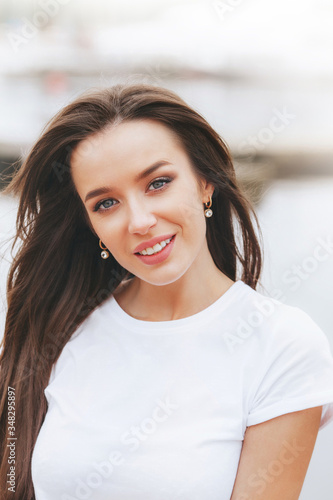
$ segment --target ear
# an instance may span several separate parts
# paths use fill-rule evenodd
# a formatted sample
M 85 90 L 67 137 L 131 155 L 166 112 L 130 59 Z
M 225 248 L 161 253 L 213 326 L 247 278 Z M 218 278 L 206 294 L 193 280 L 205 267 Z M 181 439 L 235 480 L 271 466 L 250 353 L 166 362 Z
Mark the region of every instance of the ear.
M 212 198 L 215 189 L 214 185 L 204 179 L 199 179 L 199 187 L 202 198 L 204 203 L 208 202 L 210 195 Z

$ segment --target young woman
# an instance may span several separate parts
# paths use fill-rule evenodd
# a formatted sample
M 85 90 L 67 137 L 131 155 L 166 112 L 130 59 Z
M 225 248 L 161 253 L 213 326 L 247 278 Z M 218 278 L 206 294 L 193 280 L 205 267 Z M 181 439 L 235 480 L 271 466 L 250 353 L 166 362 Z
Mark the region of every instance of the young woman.
M 205 119 L 171 91 L 150 85 L 118 85 L 88 92 L 60 111 L 50 122 L 5 192 L 20 195 L 15 242 L 22 243 L 13 261 L 8 280 L 8 307 L 1 361 L 1 483 L 4 499 L 68 500 L 79 499 L 110 500 L 196 500 L 298 499 L 319 429 L 333 419 L 333 360 L 325 334 L 302 309 L 283 304 L 256 291 L 263 260 L 253 223 L 259 224 L 250 202 L 239 187 L 227 146 Z

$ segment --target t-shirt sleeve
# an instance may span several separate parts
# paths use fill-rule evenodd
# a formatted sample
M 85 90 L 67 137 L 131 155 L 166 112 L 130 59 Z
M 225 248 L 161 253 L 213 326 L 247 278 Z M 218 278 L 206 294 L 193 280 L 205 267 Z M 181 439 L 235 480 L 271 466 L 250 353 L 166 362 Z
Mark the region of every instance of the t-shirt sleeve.
M 309 315 L 299 308 L 283 304 L 280 314 L 274 320 L 265 332 L 265 338 L 261 358 L 251 392 L 247 422 L 247 426 L 254 425 L 284 414 L 318 406 L 323 406 L 320 426 L 320 430 L 333 420 L 333 359 L 328 340 L 325 334 Z

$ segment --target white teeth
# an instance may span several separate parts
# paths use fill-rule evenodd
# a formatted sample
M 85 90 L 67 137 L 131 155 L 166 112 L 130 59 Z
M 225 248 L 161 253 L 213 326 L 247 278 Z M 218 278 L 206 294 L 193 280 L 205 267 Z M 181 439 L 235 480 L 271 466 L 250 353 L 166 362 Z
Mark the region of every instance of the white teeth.
M 157 244 L 153 246 L 153 250 L 156 251 L 154 252 L 162 250 L 163 247 L 159 244 Z
M 151 255 L 159 252 L 170 242 L 172 238 L 171 238 L 164 240 L 159 243 L 158 243 L 152 247 L 149 247 L 145 249 L 141 252 L 138 252 L 142 255 Z

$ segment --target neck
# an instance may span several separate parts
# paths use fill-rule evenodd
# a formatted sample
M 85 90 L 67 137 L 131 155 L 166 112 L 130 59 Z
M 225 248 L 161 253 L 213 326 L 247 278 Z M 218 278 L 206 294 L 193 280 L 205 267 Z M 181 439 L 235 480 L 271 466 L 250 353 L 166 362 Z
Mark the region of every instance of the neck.
M 135 318 L 146 321 L 167 321 L 179 319 L 190 316 L 206 308 L 214 302 L 220 297 L 231 287 L 234 282 L 221 272 L 215 265 L 209 253 L 210 259 L 204 264 L 201 262 L 199 267 L 194 265 L 177 280 L 171 283 L 163 285 L 157 285 L 149 283 L 136 277 L 127 281 L 123 287 L 115 296 L 118 303 L 126 312 Z

